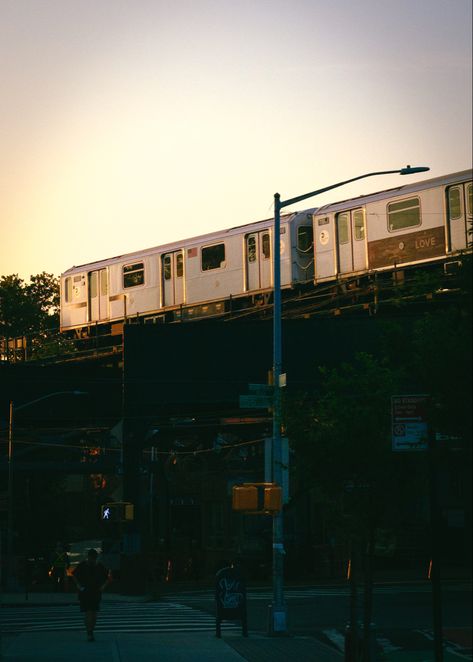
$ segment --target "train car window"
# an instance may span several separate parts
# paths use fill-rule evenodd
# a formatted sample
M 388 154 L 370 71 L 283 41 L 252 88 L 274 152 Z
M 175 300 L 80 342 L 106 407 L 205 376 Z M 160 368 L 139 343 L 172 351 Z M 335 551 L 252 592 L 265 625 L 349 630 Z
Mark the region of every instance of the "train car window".
M 354 213 L 354 234 L 355 240 L 365 240 L 365 227 L 363 211 L 361 210 L 356 210 Z
M 97 272 L 95 271 L 89 274 L 89 295 L 92 299 L 93 298 L 97 297 L 98 291 L 98 286 L 97 288 L 98 283 Z
M 171 278 L 171 255 L 168 254 L 163 257 L 163 275 L 165 280 L 170 280 Z
M 203 271 L 215 269 L 222 267 L 222 263 L 225 262 L 225 244 L 221 243 L 213 246 L 203 247 L 201 251 L 201 263 Z
M 451 220 L 455 220 L 462 217 L 460 187 L 451 187 L 448 191 L 448 197 L 449 219 Z
M 65 296 L 65 302 L 70 302 L 72 299 L 72 281 L 71 277 L 67 277 L 65 280 L 64 288 Z
M 269 259 L 271 255 L 271 246 L 270 237 L 269 233 L 264 233 L 262 236 L 262 248 L 263 258 L 265 259 Z
M 313 245 L 313 228 L 310 224 L 310 226 L 300 226 L 298 229 L 298 238 L 297 236 L 298 244 L 298 250 L 302 252 L 307 252 L 312 249 Z
M 247 245 L 248 261 L 251 262 L 255 262 L 257 258 L 256 251 L 256 239 L 254 236 L 250 236 L 247 241 Z
M 176 257 L 176 277 L 178 278 L 182 278 L 183 276 L 184 266 L 183 259 L 183 255 L 182 253 L 178 253 Z
M 144 284 L 144 263 L 135 263 L 128 265 L 124 265 L 123 270 L 123 287 L 126 288 L 133 287 Z
M 410 198 L 399 202 L 389 203 L 387 208 L 388 216 L 388 226 L 390 232 L 421 225 L 420 206 L 420 202 L 419 198 Z
M 339 244 L 344 244 L 349 242 L 349 215 L 346 213 L 342 213 L 337 215 L 337 220 L 338 238 Z
M 469 184 L 467 188 L 467 196 L 468 214 L 471 215 L 473 214 L 473 184 Z
M 103 295 L 107 295 L 108 293 L 108 282 L 107 273 L 106 269 L 102 269 L 100 272 L 100 294 Z

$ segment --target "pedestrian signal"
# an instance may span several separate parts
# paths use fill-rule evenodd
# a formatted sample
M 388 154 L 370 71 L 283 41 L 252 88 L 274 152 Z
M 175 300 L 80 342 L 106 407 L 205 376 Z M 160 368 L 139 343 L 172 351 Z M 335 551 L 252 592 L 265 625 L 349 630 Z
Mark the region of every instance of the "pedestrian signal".
M 102 505 L 101 508 L 101 519 L 105 522 L 119 522 L 132 521 L 134 518 L 134 506 L 132 503 L 124 502 L 115 502 Z

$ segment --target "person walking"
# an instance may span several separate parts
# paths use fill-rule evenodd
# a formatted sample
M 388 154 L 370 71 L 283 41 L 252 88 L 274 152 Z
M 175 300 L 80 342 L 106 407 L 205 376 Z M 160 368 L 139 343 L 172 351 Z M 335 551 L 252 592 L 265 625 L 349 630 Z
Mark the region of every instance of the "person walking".
M 77 586 L 80 609 L 84 614 L 85 624 L 88 641 L 94 641 L 94 631 L 103 590 L 105 589 L 110 580 L 110 576 L 109 572 L 102 563 L 97 562 L 98 552 L 94 549 L 88 549 L 87 561 L 82 561 L 75 569 L 72 576 Z

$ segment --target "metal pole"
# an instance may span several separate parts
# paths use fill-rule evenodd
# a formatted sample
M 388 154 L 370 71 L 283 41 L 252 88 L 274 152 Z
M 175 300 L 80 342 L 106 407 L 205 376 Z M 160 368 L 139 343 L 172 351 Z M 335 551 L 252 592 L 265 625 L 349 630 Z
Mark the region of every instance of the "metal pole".
M 273 434 L 272 465 L 273 481 L 278 485 L 282 486 L 281 405 L 280 379 L 282 360 L 281 321 L 281 279 L 280 256 L 280 215 L 281 205 L 280 196 L 277 192 L 274 196 L 274 239 L 273 243 L 274 285 L 273 345 Z M 273 515 L 273 603 L 271 613 L 271 633 L 283 634 L 287 632 L 287 617 L 283 591 L 283 557 L 284 553 L 283 538 L 283 515 L 281 510 Z
M 9 421 L 8 444 L 8 499 L 7 522 L 7 576 L 5 580 L 8 587 L 12 586 L 12 582 L 14 573 L 13 550 L 13 401 L 10 401 L 9 408 Z
M 280 253 L 280 217 L 281 209 L 288 206 L 364 178 L 380 175 L 394 174 L 407 175 L 428 171 L 429 167 L 415 167 L 408 166 L 400 169 L 367 173 L 311 192 L 282 201 L 279 193 L 274 193 L 274 230 L 273 253 L 274 277 L 273 354 L 273 424 L 272 457 L 272 480 L 282 487 L 282 452 L 281 429 L 281 390 L 280 380 L 282 361 L 281 322 L 281 276 Z M 283 591 L 283 558 L 284 554 L 283 535 L 283 519 L 282 512 L 278 512 L 273 517 L 273 601 L 270 619 L 270 632 L 281 634 L 287 632 L 287 617 Z
M 443 652 L 442 615 L 442 601 L 441 578 L 440 559 L 441 555 L 440 550 L 440 513 L 438 495 L 438 472 L 437 451 L 435 441 L 435 433 L 430 423 L 429 430 L 428 448 L 429 460 L 431 536 L 432 544 L 431 554 L 432 562 L 431 580 L 432 582 L 432 598 L 434 642 L 434 648 L 435 662 L 443 662 L 444 657 Z

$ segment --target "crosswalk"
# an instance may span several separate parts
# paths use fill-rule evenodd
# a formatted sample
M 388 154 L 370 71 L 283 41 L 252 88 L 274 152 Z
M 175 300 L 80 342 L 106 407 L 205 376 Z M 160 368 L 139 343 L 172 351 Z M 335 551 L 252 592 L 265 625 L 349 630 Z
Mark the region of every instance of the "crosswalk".
M 319 597 L 336 597 L 345 598 L 350 595 L 350 590 L 347 586 L 331 587 L 322 587 L 288 587 L 284 589 L 285 600 L 305 599 L 310 600 Z M 206 602 L 214 602 L 214 597 L 213 592 L 207 589 L 184 592 L 171 593 L 162 597 L 163 600 L 172 602 L 178 600 L 186 604 L 194 604 Z M 430 585 L 426 584 L 421 584 L 417 585 L 377 586 L 373 590 L 376 595 L 395 595 L 413 593 L 431 593 L 432 589 Z M 252 601 L 258 600 L 265 601 L 271 601 L 273 596 L 272 590 L 265 588 L 249 588 L 247 591 L 247 598 Z M 363 592 L 363 587 L 358 587 L 360 597 Z
M 202 632 L 215 630 L 215 616 L 183 604 L 168 601 L 164 603 L 103 603 L 98 615 L 96 632 L 121 632 L 128 633 L 151 632 Z M 65 606 L 19 607 L 5 607 L 0 610 L 0 626 L 2 633 L 11 633 L 71 630 L 84 630 L 84 619 L 77 605 L 63 605 Z M 241 629 L 241 625 L 226 621 L 222 626 L 223 630 Z

